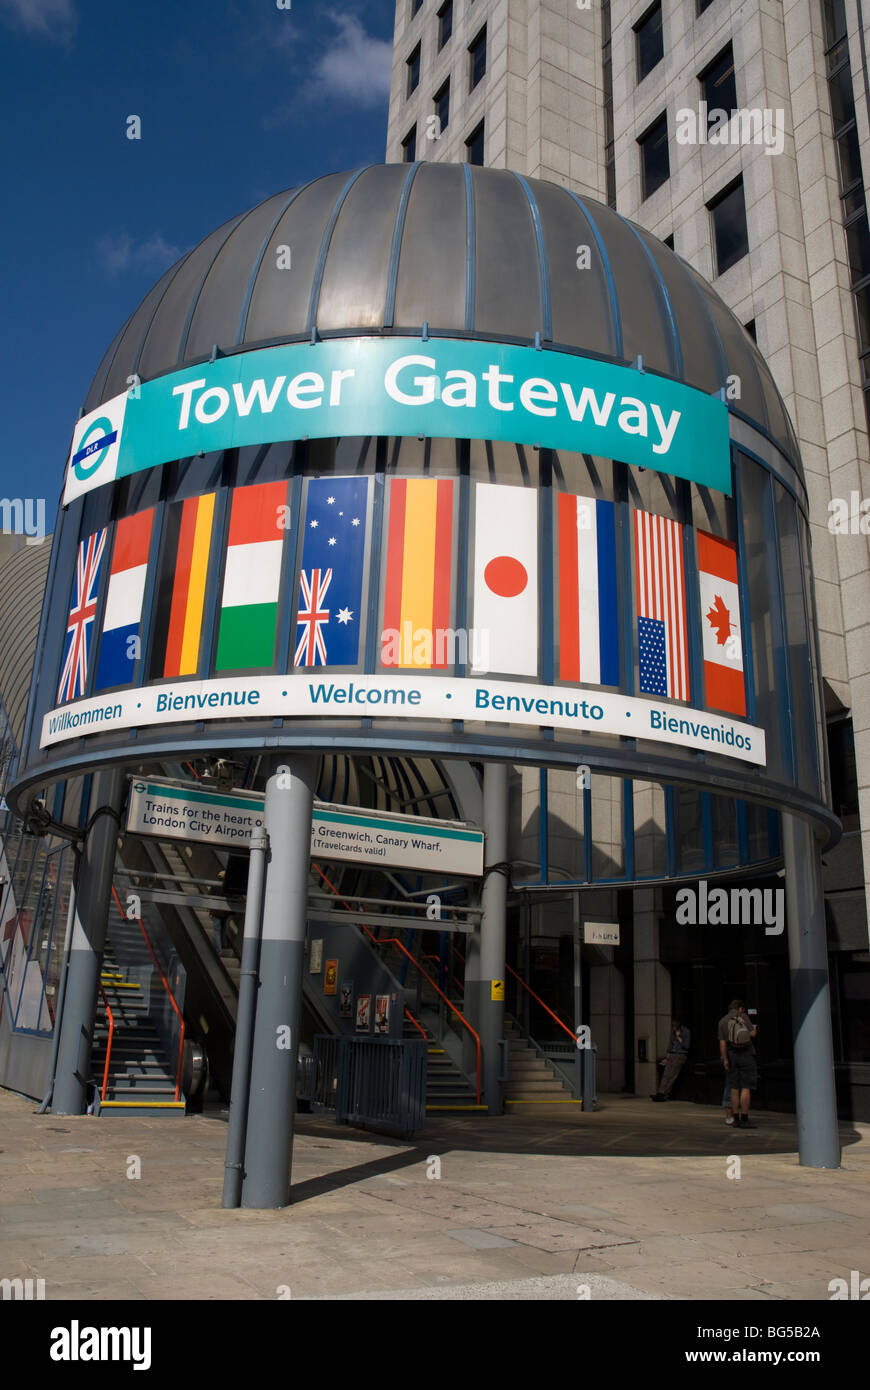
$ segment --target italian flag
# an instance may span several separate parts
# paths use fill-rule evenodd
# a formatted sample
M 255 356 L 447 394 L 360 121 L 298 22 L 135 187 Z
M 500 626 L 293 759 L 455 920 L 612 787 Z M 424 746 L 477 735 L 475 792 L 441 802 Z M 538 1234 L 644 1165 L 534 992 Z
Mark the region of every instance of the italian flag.
M 284 533 L 279 513 L 286 503 L 287 485 L 284 481 L 251 486 L 236 490 L 233 495 L 220 615 L 215 670 L 224 671 L 272 667 L 274 663 Z

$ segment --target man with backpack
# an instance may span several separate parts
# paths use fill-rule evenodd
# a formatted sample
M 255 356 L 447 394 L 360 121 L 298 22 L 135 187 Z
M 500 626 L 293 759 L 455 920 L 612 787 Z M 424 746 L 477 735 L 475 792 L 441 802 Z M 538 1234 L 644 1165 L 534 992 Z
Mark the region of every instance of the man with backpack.
M 727 1083 L 731 1088 L 731 1110 L 735 1127 L 744 1128 L 754 1127 L 749 1118 L 751 1091 L 757 1087 L 757 1066 L 754 1044 L 757 1028 L 747 1015 L 744 1002 L 738 999 L 731 1001 L 728 1012 L 719 1022 L 718 1035 L 720 1054 L 727 1073 Z

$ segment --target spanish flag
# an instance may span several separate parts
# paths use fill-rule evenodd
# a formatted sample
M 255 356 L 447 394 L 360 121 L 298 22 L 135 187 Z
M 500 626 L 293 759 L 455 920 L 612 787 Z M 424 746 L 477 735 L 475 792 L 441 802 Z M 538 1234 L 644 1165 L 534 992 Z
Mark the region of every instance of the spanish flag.
M 152 668 L 152 676 L 174 677 L 197 674 L 200 653 L 206 582 L 215 508 L 215 494 L 211 493 L 173 504 L 169 510 L 160 588 L 158 593 Z
M 386 667 L 436 668 L 448 666 L 447 633 L 450 624 L 453 512 L 453 481 L 449 479 L 391 479 L 389 490 L 389 511 L 381 660 Z

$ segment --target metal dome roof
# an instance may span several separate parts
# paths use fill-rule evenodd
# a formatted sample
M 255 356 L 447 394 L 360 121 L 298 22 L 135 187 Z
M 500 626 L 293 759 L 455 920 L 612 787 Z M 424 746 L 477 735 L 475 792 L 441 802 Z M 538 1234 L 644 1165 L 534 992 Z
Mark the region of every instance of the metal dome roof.
M 712 394 L 734 375 L 741 381 L 737 412 L 767 433 L 800 466 L 794 431 L 765 361 L 732 312 L 697 273 L 653 236 L 604 205 L 552 183 L 479 166 L 419 163 L 378 165 L 328 175 L 274 196 L 215 230 L 161 277 L 118 333 L 93 379 L 85 405 L 86 412 L 125 390 L 134 372 L 144 380 L 211 358 L 215 345 L 221 354 L 319 336 L 418 335 L 425 322 L 431 336 L 471 337 L 527 344 L 539 341 L 554 348 L 622 363 L 635 363 Z M 291 268 L 279 268 L 278 247 L 290 248 Z

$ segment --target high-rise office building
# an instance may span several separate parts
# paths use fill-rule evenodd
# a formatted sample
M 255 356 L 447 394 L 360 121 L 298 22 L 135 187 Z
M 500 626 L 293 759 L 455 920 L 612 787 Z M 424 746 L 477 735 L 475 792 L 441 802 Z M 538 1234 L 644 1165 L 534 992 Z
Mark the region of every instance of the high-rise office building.
M 826 860 L 826 888 L 836 1007 L 869 996 L 866 894 L 870 876 L 870 471 L 870 244 L 863 172 L 870 162 L 870 97 L 862 0 L 787 0 L 774 7 L 761 0 L 637 0 L 627 4 L 593 0 L 398 0 L 387 148 L 388 160 L 466 161 L 545 178 L 600 200 L 662 239 L 714 286 L 757 342 L 789 409 L 804 459 L 810 498 L 815 586 L 833 794 L 845 837 Z M 726 388 L 732 413 L 748 405 L 758 385 L 735 379 Z

